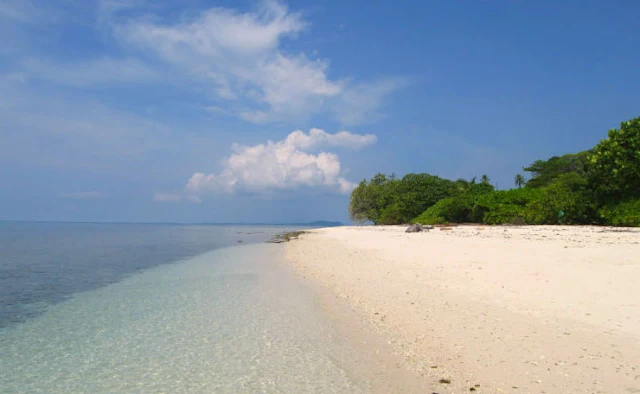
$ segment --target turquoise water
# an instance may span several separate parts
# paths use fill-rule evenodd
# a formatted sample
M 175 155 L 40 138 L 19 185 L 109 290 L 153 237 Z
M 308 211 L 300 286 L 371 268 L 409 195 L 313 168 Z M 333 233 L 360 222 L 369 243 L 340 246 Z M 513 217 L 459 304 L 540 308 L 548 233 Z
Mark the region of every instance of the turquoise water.
M 50 304 L 37 315 L 9 325 L 0 332 L 0 391 L 10 393 L 214 393 L 353 393 L 369 391 L 368 384 L 349 345 L 341 341 L 330 321 L 323 314 L 313 297 L 281 263 L 282 245 L 254 244 L 217 249 L 168 264 L 158 265 L 130 275 L 107 285 L 73 294 L 63 301 Z
M 0 328 L 24 321 L 41 313 L 50 305 L 66 300 L 75 293 L 92 290 L 121 280 L 132 274 L 222 247 L 244 243 L 262 242 L 284 229 L 280 227 L 212 226 L 149 224 L 116 224 L 32 222 L 0 222 Z

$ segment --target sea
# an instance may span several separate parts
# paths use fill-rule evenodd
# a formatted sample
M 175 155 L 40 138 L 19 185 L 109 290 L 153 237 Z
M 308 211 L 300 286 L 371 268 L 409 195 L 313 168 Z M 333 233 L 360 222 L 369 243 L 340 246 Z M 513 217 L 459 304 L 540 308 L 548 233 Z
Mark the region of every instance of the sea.
M 343 340 L 310 289 L 283 264 L 283 245 L 264 243 L 275 235 L 293 229 L 276 226 L 226 226 L 208 225 L 0 222 L 0 393 L 358 393 L 371 391 L 370 383 L 360 371 L 353 349 Z

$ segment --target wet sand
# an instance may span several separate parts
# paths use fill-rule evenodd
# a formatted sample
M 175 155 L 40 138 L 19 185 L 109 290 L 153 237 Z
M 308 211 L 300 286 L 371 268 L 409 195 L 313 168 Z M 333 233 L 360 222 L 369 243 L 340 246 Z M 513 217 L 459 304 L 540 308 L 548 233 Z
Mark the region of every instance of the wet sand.
M 484 392 L 557 393 L 640 393 L 640 257 L 640 231 L 595 227 L 561 227 L 541 226 L 505 227 L 463 226 L 412 234 L 404 233 L 404 227 L 384 227 L 345 227 L 314 230 L 285 245 L 287 259 L 300 275 L 326 291 L 322 299 L 327 311 L 341 317 L 343 332 L 351 331 L 354 339 L 370 328 L 380 342 L 375 346 L 360 341 L 364 350 L 386 343 L 397 357 L 397 365 L 423 383 L 403 385 L 396 373 L 396 383 L 381 378 L 377 384 L 395 388 L 395 392 L 423 392 L 417 388 L 423 385 L 438 393 Z

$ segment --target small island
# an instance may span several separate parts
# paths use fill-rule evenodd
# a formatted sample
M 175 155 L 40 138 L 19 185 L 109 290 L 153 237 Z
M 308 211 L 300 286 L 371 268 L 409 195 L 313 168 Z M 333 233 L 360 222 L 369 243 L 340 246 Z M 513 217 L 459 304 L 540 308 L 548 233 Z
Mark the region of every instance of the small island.
M 618 226 L 640 226 L 640 117 L 622 123 L 619 129 L 610 130 L 607 137 L 590 150 L 551 157 L 547 160 L 538 160 L 522 169 L 532 175 L 527 181 L 521 173 L 514 176 L 515 188 L 508 190 L 497 190 L 487 175 L 469 180 L 461 179 L 453 181 L 429 174 L 408 174 L 401 178 L 379 174 L 368 180 L 363 180 L 352 192 L 349 207 L 350 217 L 356 222 L 367 222 L 384 225 L 412 223 L 429 224 L 459 223 L 552 225 L 559 224 L 580 224 Z

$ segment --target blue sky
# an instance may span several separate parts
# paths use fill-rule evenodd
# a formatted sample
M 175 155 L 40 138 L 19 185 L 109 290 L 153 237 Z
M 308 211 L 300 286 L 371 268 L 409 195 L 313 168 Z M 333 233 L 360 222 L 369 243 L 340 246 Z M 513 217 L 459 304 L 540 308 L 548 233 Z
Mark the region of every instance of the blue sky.
M 606 131 L 622 121 L 640 115 L 640 29 L 640 1 L 439 1 L 405 2 L 335 1 L 242 1 L 60 0 L 56 1 L 0 0 L 0 219 L 12 220 L 233 222 L 347 220 L 348 193 L 355 183 L 376 173 L 426 172 L 454 179 L 487 174 L 499 188 L 511 188 L 514 175 L 535 159 L 587 149 L 606 136 Z

